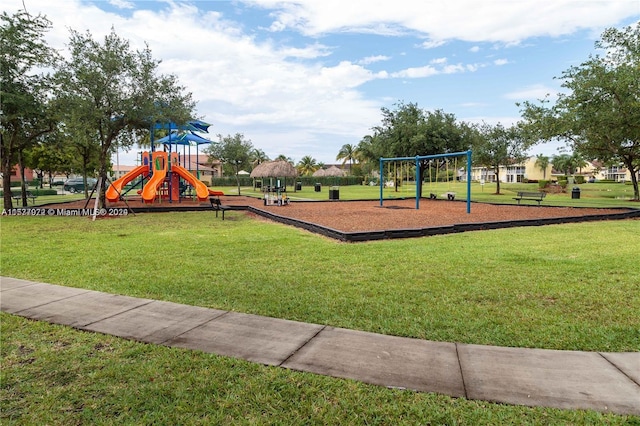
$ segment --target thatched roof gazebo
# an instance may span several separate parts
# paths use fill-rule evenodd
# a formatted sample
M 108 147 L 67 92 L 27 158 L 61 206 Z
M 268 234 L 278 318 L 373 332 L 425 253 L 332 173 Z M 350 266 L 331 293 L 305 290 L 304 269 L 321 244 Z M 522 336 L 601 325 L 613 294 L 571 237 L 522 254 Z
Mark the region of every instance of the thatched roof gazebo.
M 322 176 L 333 177 L 343 177 L 346 175 L 345 171 L 339 168 L 334 165 L 325 170 L 324 171 L 324 175 Z
M 267 178 L 285 178 L 298 176 L 298 171 L 292 164 L 284 160 L 276 160 L 278 161 L 264 162 L 255 167 L 249 176 L 252 178 L 258 178 L 262 179 Z M 272 181 L 269 186 L 273 186 Z M 284 187 L 286 188 L 286 179 Z

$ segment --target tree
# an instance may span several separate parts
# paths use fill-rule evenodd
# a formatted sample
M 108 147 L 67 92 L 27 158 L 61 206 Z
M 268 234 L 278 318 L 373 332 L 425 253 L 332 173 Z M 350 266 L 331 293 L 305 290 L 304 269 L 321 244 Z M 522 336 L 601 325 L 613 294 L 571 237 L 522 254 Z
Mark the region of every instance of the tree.
M 546 172 L 548 167 L 550 163 L 550 159 L 549 157 L 544 155 L 545 154 L 538 154 L 536 157 L 535 166 L 539 168 L 543 173 L 543 179 L 547 180 L 546 179 Z
M 551 161 L 554 169 L 561 172 L 566 176 L 570 175 L 572 170 L 571 161 L 571 155 L 567 154 L 554 155 Z
M 518 128 L 514 126 L 506 128 L 499 123 L 495 126 L 484 124 L 479 128 L 479 137 L 473 147 L 473 160 L 474 164 L 493 169 L 496 179 L 496 190 L 495 194 L 500 194 L 500 186 L 499 171 L 501 166 L 506 166 L 523 162 L 526 158 L 525 150 L 527 145 L 525 139 L 520 132 Z
M 274 161 L 286 161 L 292 164 L 294 163 L 293 159 L 290 157 L 285 156 L 287 155 L 281 154 L 277 156 Z
M 296 166 L 300 174 L 308 176 L 313 174 L 318 168 L 317 163 L 315 159 L 308 155 L 302 158 Z
M 561 77 L 566 93 L 560 93 L 554 105 L 548 106 L 548 99 L 542 101 L 540 105 L 529 103 L 523 104 L 523 115 L 529 127 L 536 130 L 540 139 L 547 140 L 558 138 L 564 139 L 572 146 L 573 150 L 588 158 L 597 159 L 606 163 L 615 162 L 622 163 L 630 170 L 635 200 L 640 202 L 640 193 L 638 185 L 638 176 L 640 172 L 640 22 L 620 30 L 613 28 L 606 30 L 595 46 L 605 52 L 605 56 L 591 56 L 579 66 L 574 66 L 563 72 Z
M 33 17 L 25 11 L 19 11 L 11 16 L 4 12 L 0 16 L 0 38 L 2 46 L 0 50 L 0 69 L 1 77 L 0 94 L 2 115 L 0 113 L 0 152 L 2 159 L 1 168 L 4 192 L 3 203 L 5 209 L 12 209 L 12 204 L 10 180 L 14 164 L 18 163 L 20 169 L 24 171 L 24 151 L 32 145 L 43 135 L 54 130 L 54 123 L 49 114 L 48 105 L 50 82 L 48 77 L 36 71 L 39 67 L 47 67 L 56 55 L 44 41 L 44 34 L 51 28 L 51 23 L 45 17 L 40 15 Z M 26 191 L 26 184 L 22 172 L 22 205 L 27 206 Z
M 418 108 L 417 104 L 409 104 L 399 103 L 393 111 L 382 107 L 383 120 L 381 125 L 373 128 L 375 134 L 365 137 L 361 142 L 363 155 L 369 156 L 373 154 L 379 157 L 409 157 L 451 153 L 465 151 L 472 145 L 475 135 L 473 128 L 464 123 L 458 123 L 454 115 L 438 110 L 431 112 L 426 112 Z M 428 159 L 421 163 L 419 181 L 423 182 L 424 170 L 428 168 Z M 421 196 L 422 185 L 418 185 L 419 196 Z
M 158 61 L 153 59 L 149 48 L 137 51 L 131 49 L 128 41 L 119 37 L 112 28 L 102 43 L 94 40 L 89 32 L 82 34 L 72 30 L 69 43 L 70 59 L 58 63 L 56 75 L 59 91 L 57 109 L 63 122 L 76 133 L 84 126 L 82 133 L 88 143 L 95 143 L 99 148 L 99 177 L 101 181 L 100 206 L 106 206 L 105 187 L 110 159 L 118 140 L 130 140 L 126 138 L 119 139 L 123 132 L 150 131 L 155 124 L 171 122 L 182 125 L 191 119 L 194 106 L 190 93 L 186 93 L 174 75 L 157 75 Z
M 211 159 L 218 159 L 225 164 L 229 165 L 233 168 L 237 183 L 238 195 L 241 195 L 240 181 L 238 173 L 241 169 L 250 166 L 251 154 L 253 146 L 251 141 L 245 139 L 244 135 L 237 132 L 234 136 L 228 135 L 224 137 L 220 134 L 217 135 L 219 142 L 211 144 L 208 150 L 204 149 L 209 155 Z
M 48 175 L 49 188 L 52 188 L 53 175 L 56 173 L 67 173 L 71 171 L 70 166 L 75 156 L 70 153 L 68 146 L 64 143 L 60 132 L 51 132 L 44 136 L 40 142 L 30 150 L 31 165 L 38 174 L 42 184 L 44 175 Z
M 256 148 L 251 151 L 250 156 L 251 163 L 253 167 L 254 167 L 266 161 L 269 161 L 269 158 L 265 152 L 261 149 Z
M 339 151 L 336 157 L 336 161 L 342 160 L 343 166 L 348 160 L 349 164 L 349 172 L 351 173 L 353 162 L 353 160 L 357 159 L 358 155 L 357 148 L 350 144 L 344 144 Z
M 562 154 L 552 157 L 552 163 L 555 169 L 562 172 L 568 176 L 572 175 L 587 164 L 583 157 L 579 154 L 575 152 L 571 154 Z

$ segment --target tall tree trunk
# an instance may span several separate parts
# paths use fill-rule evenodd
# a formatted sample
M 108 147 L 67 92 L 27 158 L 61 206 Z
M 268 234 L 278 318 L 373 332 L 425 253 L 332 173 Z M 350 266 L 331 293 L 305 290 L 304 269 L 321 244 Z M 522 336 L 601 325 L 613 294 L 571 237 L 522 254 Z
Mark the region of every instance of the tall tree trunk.
M 100 158 L 99 165 L 100 163 L 99 176 L 99 180 L 98 184 L 100 191 L 98 195 L 99 199 L 99 208 L 106 208 L 106 190 L 105 186 L 107 181 L 107 157 L 109 150 L 110 143 L 103 143 L 101 149 L 100 154 Z M 84 189 L 87 189 L 86 184 Z M 86 177 L 86 170 L 85 175 Z
M 0 133 L 0 149 L 2 158 L 1 162 L 3 197 L 3 203 L 4 209 L 9 210 L 13 208 L 12 200 L 11 187 L 12 158 L 11 153 L 12 151 L 11 146 L 11 142 Z
M 500 195 L 500 182 L 499 169 L 499 165 L 494 167 L 494 171 L 496 178 L 496 193 L 494 194 Z
M 21 195 L 22 207 L 28 207 L 27 200 L 27 186 L 25 176 L 25 167 L 23 159 L 23 152 L 21 148 L 18 152 L 18 165 L 20 173 Z
M 625 156 L 624 161 L 625 165 L 628 169 L 630 171 L 632 184 L 634 192 L 634 201 L 640 201 L 640 193 L 638 185 L 638 181 L 637 177 L 640 167 L 635 168 L 631 156 Z

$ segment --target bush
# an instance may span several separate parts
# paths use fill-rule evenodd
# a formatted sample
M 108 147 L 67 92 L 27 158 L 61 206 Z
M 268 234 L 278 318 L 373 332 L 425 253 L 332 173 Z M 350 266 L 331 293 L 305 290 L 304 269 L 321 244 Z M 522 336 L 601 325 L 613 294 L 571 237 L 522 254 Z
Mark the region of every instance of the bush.
M 57 190 L 53 189 L 42 189 L 36 188 L 28 191 L 33 195 L 37 196 L 48 195 L 57 195 Z M 18 196 L 22 192 L 13 190 L 12 192 L 12 196 Z M 4 195 L 4 191 L 0 191 L 0 197 Z
M 35 189 L 30 190 L 31 194 L 39 196 L 42 195 L 58 195 L 57 190 L 55 189 L 44 189 L 37 188 Z
M 552 183 L 548 180 L 540 180 L 539 179 L 538 184 L 539 189 L 543 189 L 549 186 Z
M 574 180 L 576 184 L 584 184 L 585 182 L 585 177 L 583 176 L 575 176 Z

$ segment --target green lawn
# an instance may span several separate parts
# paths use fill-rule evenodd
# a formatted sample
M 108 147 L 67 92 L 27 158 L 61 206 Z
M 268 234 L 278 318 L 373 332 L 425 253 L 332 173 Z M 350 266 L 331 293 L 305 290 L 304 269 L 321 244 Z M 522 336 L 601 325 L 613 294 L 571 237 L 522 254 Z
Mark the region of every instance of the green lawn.
M 227 221 L 215 220 L 211 212 L 148 214 L 94 221 L 77 217 L 1 217 L 0 262 L 3 275 L 123 294 L 389 334 L 434 340 L 495 345 L 595 351 L 640 351 L 640 270 L 637 266 L 639 220 L 629 220 L 475 232 L 416 239 L 351 244 L 341 243 L 279 224 L 253 220 L 238 212 L 228 212 Z M 549 424 L 640 423 L 640 418 L 585 412 L 507 406 L 389 389 L 262 366 L 217 356 L 136 343 L 2 315 L 2 363 L 0 395 L 2 423 L 39 424 L 66 423 L 117 423 L 372 424 Z

